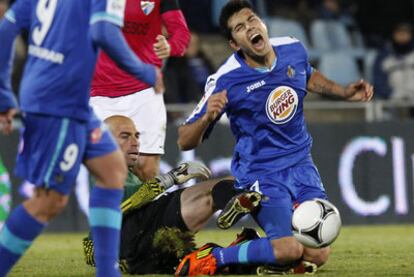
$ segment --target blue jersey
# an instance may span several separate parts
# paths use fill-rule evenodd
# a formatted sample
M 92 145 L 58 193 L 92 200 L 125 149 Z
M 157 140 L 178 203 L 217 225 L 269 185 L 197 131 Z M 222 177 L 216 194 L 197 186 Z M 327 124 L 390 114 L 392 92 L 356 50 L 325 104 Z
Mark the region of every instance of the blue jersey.
M 227 90 L 228 103 L 223 111 L 229 118 L 231 129 L 236 139 L 236 143 L 232 163 L 232 172 L 241 186 L 247 186 L 258 180 L 271 180 L 276 172 L 287 168 L 309 157 L 312 141 L 305 124 L 303 112 L 303 101 L 306 94 L 307 82 L 313 70 L 309 63 L 306 50 L 298 40 L 290 37 L 282 37 L 270 39 L 277 56 L 276 64 L 270 69 L 255 69 L 247 65 L 239 53 L 232 54 L 217 72 L 209 77 L 206 84 L 205 95 L 192 114 L 187 120 L 186 124 L 194 122 L 205 114 L 208 100 L 210 96 L 223 90 Z M 209 135 L 216 120 L 206 131 L 205 138 Z
M 125 0 L 17 0 L 5 15 L 6 19 L 29 32 L 28 58 L 26 64 L 23 78 L 20 87 L 20 106 L 22 111 L 26 112 L 65 117 L 82 120 L 86 120 L 90 117 L 89 100 L 89 88 L 94 68 L 96 57 L 96 51 L 89 33 L 89 25 L 101 20 L 105 20 L 122 27 L 125 4 Z

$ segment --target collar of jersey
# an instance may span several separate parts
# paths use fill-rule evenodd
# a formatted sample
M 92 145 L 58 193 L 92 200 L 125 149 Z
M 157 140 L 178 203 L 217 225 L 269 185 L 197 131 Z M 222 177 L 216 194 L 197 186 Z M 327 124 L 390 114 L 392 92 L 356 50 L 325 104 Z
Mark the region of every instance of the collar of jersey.
M 250 68 L 258 72 L 263 73 L 271 72 L 276 66 L 277 64 L 277 55 L 275 58 L 274 62 L 273 62 L 271 67 L 270 68 L 264 67 L 250 67 L 246 62 L 243 57 L 241 57 L 240 53 L 237 52 L 235 55 L 237 60 L 245 66 L 245 67 Z
M 266 73 L 271 71 L 276 67 L 277 63 L 277 57 L 275 57 L 275 59 L 270 68 L 264 67 L 255 67 L 254 69 L 261 73 Z

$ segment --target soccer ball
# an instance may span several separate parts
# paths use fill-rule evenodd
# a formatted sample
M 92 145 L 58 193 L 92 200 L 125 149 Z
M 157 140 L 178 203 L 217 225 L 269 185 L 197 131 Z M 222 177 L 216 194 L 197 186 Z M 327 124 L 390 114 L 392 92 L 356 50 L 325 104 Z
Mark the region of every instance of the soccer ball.
M 311 248 L 321 248 L 329 245 L 339 236 L 341 225 L 341 218 L 338 209 L 333 204 L 326 200 L 320 199 L 313 199 L 302 203 L 296 208 L 293 214 L 292 223 L 293 233 L 296 239 L 304 245 Z

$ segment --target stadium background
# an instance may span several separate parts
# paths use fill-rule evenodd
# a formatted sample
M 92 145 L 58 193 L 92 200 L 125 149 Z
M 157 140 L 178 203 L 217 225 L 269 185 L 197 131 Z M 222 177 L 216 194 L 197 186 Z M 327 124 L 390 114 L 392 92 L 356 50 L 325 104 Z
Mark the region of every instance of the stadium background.
M 376 99 L 373 103 L 360 105 L 344 103 L 336 100 L 316 97 L 309 99 L 305 106 L 310 131 L 314 139 L 313 155 L 331 200 L 337 205 L 341 212 L 345 224 L 411 223 L 413 217 L 414 201 L 414 134 L 410 108 L 414 106 L 414 102 Z M 356 65 L 356 75 L 372 80 L 370 68 L 373 58 L 367 59 L 370 53 L 378 53 L 379 49 L 385 45 L 393 26 L 399 22 L 414 22 L 414 1 L 363 1 L 342 1 L 343 6 L 355 20 L 362 38 L 362 43 L 346 49 L 335 48 L 328 51 L 318 51 L 310 35 L 310 25 L 302 24 L 299 7 L 305 2 L 310 11 L 317 13 L 321 1 L 259 1 L 254 1 L 268 23 L 293 21 L 301 24 L 313 55 L 312 60 L 316 67 L 319 67 L 324 52 L 354 60 Z M 168 102 L 169 118 L 166 152 L 164 159 L 164 168 L 175 166 L 178 162 L 188 159 L 201 159 L 211 167 L 216 176 L 227 175 L 234 140 L 231 136 L 224 120 L 217 128 L 208 142 L 194 152 L 179 153 L 176 144 L 177 126 L 195 104 Z M 199 33 L 203 41 L 202 48 L 216 66 L 225 58 L 229 51 L 225 41 L 219 36 L 214 20 L 215 10 L 225 1 L 205 0 L 181 0 L 180 2 L 191 29 Z M 82 231 L 87 229 L 85 217 L 80 210 L 74 196 L 70 204 L 61 216 L 48 227 L 49 231 Z M 0 136 L 0 153 L 7 168 L 12 172 L 18 141 L 19 133 L 16 129 L 10 137 Z M 23 199 L 17 189 L 22 181 L 11 174 L 13 207 Z M 341 78 L 350 72 L 340 70 L 340 64 L 336 64 L 337 68 L 328 68 L 326 73 L 337 72 L 332 78 Z M 19 73 L 17 69 L 14 79 L 18 80 Z

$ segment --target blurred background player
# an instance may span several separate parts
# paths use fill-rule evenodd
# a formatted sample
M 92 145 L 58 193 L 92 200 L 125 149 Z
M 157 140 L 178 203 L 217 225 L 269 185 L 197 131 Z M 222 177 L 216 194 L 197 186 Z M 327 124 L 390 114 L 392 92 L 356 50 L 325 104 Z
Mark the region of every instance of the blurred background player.
M 91 104 L 98 116 L 103 119 L 115 114 L 120 114 L 131 118 L 140 127 L 141 137 L 141 149 L 140 162 L 136 170 L 142 181 L 150 179 L 159 173 L 160 157 L 164 152 L 164 148 L 166 125 L 166 111 L 162 91 L 152 87 L 153 83 L 144 78 L 137 80 L 117 66 L 106 54 L 101 52 L 99 55 L 91 90 Z M 190 40 L 190 34 L 186 22 L 178 4 L 177 0 L 164 0 L 142 1 L 126 0 L 125 25 L 122 30 L 126 40 L 135 53 L 145 62 L 154 65 L 153 69 L 148 69 L 148 75 L 155 75 L 155 70 L 159 76 L 163 61 L 170 56 L 183 56 Z M 168 40 L 162 33 L 162 25 L 166 28 L 168 35 Z
M 233 134 L 236 139 L 232 163 L 232 173 L 236 178 L 236 188 L 256 190 L 261 193 L 268 199 L 262 202 L 254 217 L 256 221 L 266 233 L 267 238 L 252 240 L 240 245 L 226 248 L 208 247 L 187 256 L 181 263 L 176 271 L 176 275 L 214 275 L 218 268 L 231 264 L 292 264 L 302 259 L 319 266 L 325 263 L 329 256 L 329 247 L 318 249 L 305 248 L 293 237 L 291 226 L 293 205 L 314 198 L 327 198 L 317 169 L 313 162 L 310 154 L 312 139 L 306 128 L 303 112 L 303 102 L 308 90 L 316 93 L 336 96 L 351 101 L 369 101 L 374 93 L 371 84 L 361 80 L 344 87 L 329 80 L 309 65 L 307 51 L 297 39 L 290 37 L 280 37 L 269 39 L 267 28 L 261 19 L 253 12 L 251 4 L 244 0 L 235 0 L 227 3 L 222 10 L 220 17 L 220 25 L 235 53 L 227 59 L 220 69 L 207 80 L 205 95 L 185 124 L 179 128 L 178 144 L 183 151 L 197 147 L 210 133 L 222 114 L 226 112 Z
M 125 271 L 131 274 L 172 274 L 180 258 L 194 249 L 193 235 L 202 228 L 217 209 L 222 209 L 227 202 L 237 193 L 233 187 L 234 180 L 212 180 L 196 184 L 189 188 L 181 189 L 166 193 L 154 200 L 158 196 L 173 185 L 181 185 L 191 179 L 206 180 L 210 177 L 210 170 L 203 165 L 195 162 L 184 162 L 168 173 L 160 175 L 149 181 L 142 182 L 131 170 L 138 162 L 139 140 L 139 134 L 133 121 L 127 117 L 115 115 L 110 117 L 105 120 L 122 151 L 126 162 L 129 168 L 122 205 L 123 219 L 121 231 L 121 237 L 120 264 Z M 83 242 L 87 264 L 94 265 L 93 256 L 93 243 L 89 238 L 85 238 Z M 258 194 L 255 192 L 241 193 L 246 196 Z M 254 206 L 259 205 L 257 200 Z
M 125 7 L 123 1 L 115 0 L 97 1 L 17 0 L 6 13 L 5 17 L 0 23 L 0 39 L 2 46 L 0 53 L 0 127 L 4 133 L 10 133 L 16 105 L 10 83 L 10 61 L 12 56 L 14 39 L 22 30 L 29 31 L 28 58 L 20 88 L 20 107 L 22 111 L 25 128 L 23 136 L 24 146 L 17 158 L 16 174 L 37 186 L 34 196 L 15 209 L 6 222 L 0 234 L 0 276 L 5 276 L 50 221 L 67 205 L 68 197 L 82 162 L 87 166 L 91 173 L 95 175 L 97 184 L 91 193 L 89 221 L 96 243 L 97 276 L 120 276 L 117 264 L 119 248 L 119 231 L 121 223 L 120 204 L 126 172 L 122 154 L 113 140 L 109 132 L 101 128 L 101 123 L 94 115 L 89 105 L 89 91 L 96 58 L 96 46 L 100 46 L 123 68 L 141 80 L 148 74 L 145 66 L 128 47 L 120 31 L 123 21 Z M 152 80 L 156 80 L 156 86 L 162 87 L 162 80 L 153 76 Z

